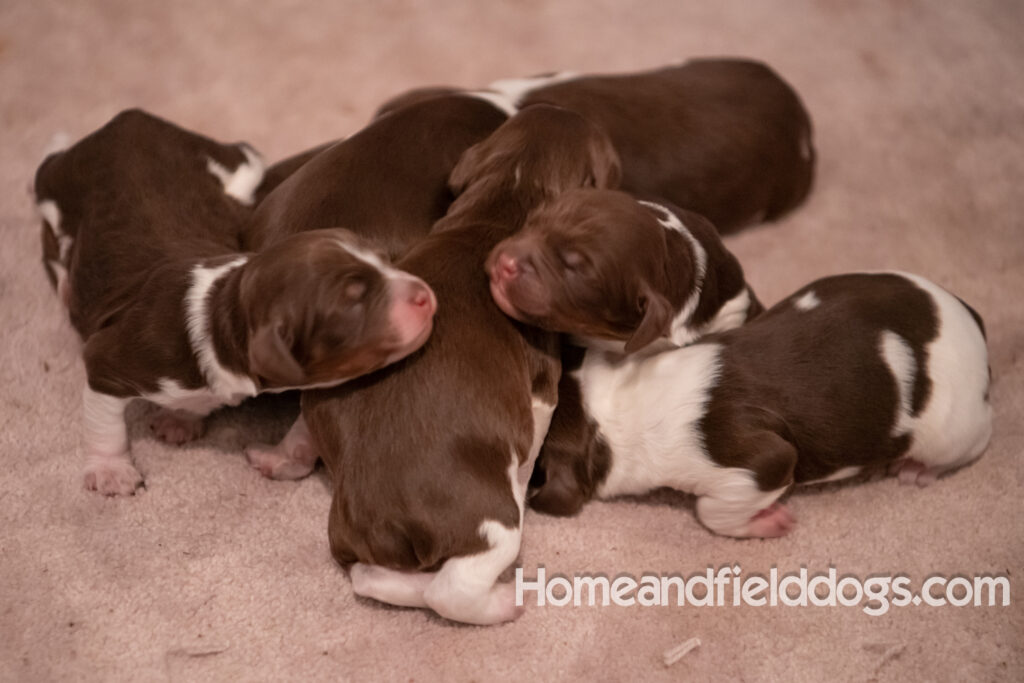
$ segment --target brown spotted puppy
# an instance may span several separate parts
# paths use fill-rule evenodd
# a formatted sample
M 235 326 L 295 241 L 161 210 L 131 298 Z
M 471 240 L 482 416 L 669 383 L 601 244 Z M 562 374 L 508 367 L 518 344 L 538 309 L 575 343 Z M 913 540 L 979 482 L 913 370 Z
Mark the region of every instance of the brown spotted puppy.
M 482 266 L 495 244 L 521 228 L 530 209 L 571 189 L 586 185 L 607 186 L 617 181 L 617 160 L 607 137 L 578 115 L 551 107 L 535 107 L 512 118 L 487 139 L 468 150 L 452 173 L 451 184 L 458 197 L 445 218 L 398 265 L 420 276 L 435 290 L 439 304 L 433 335 L 421 351 L 383 371 L 332 390 L 303 392 L 302 409 L 316 452 L 321 453 L 335 488 L 328 528 L 332 553 L 339 563 L 350 566 L 355 593 L 393 604 L 429 608 L 441 615 L 464 623 L 491 624 L 513 619 L 519 614 L 512 585 L 495 585 L 500 574 L 515 560 L 520 547 L 526 486 L 555 404 L 559 367 L 557 335 L 519 326 L 494 306 Z
M 984 451 L 992 431 L 987 352 L 981 318 L 958 298 L 922 277 L 899 273 L 863 273 L 824 278 L 806 286 L 743 327 L 705 338 L 687 347 L 645 356 L 622 356 L 588 350 L 575 372 L 563 374 L 559 408 L 564 420 L 559 438 L 545 443 L 546 480 L 541 479 L 535 507 L 561 514 L 573 514 L 589 498 L 644 493 L 663 486 L 697 494 L 696 516 L 713 532 L 733 536 L 778 536 L 790 531 L 794 517 L 776 500 L 792 485 L 848 478 L 869 467 L 897 470 L 901 482 L 925 485 L 943 473 L 972 461 Z
M 641 201 L 623 192 L 599 189 L 581 189 L 566 193 L 532 213 L 522 231 L 495 246 L 487 262 L 492 295 L 500 308 L 515 319 L 550 330 L 571 334 L 580 345 L 632 353 L 663 337 L 676 346 L 686 345 L 700 336 L 738 326 L 764 310 L 745 281 L 739 262 L 724 246 L 713 225 L 703 217 L 667 204 Z
M 273 186 L 260 201 L 245 234 L 246 247 L 258 251 L 288 235 L 307 230 L 339 226 L 373 238 L 394 259 L 429 232 L 434 222 L 444 216 L 453 197 L 447 181 L 462 152 L 491 134 L 509 115 L 488 101 L 468 93 L 448 96 L 421 103 L 378 119 L 348 139 L 292 157 L 272 167 L 268 184 Z
M 417 349 L 428 337 L 436 300 L 420 279 L 391 268 L 346 230 L 323 230 L 295 236 L 258 255 L 239 253 L 239 235 L 248 205 L 263 173 L 259 157 L 246 145 L 224 146 L 135 109 L 118 115 L 110 123 L 65 151 L 48 157 L 37 172 L 34 187 L 45 231 L 57 245 L 56 262 L 47 264 L 81 338 L 88 382 L 83 395 L 83 441 L 86 488 L 108 495 L 133 493 L 143 479 L 131 462 L 123 411 L 130 400 L 139 396 L 166 408 L 153 422 L 154 431 L 168 441 L 181 442 L 199 435 L 202 416 L 219 406 L 235 404 L 262 391 L 333 385 L 378 368 Z
M 815 164 L 810 118 L 798 95 L 780 76 L 763 63 L 742 59 L 697 59 L 651 71 L 611 75 L 580 75 L 568 73 L 493 82 L 483 90 L 505 100 L 506 108 L 516 110 L 536 104 L 552 104 L 577 112 L 607 130 L 622 161 L 622 189 L 632 193 L 659 197 L 707 217 L 724 234 L 744 226 L 779 217 L 802 202 L 810 190 Z M 453 90 L 449 88 L 426 88 L 401 95 L 380 108 L 385 113 Z

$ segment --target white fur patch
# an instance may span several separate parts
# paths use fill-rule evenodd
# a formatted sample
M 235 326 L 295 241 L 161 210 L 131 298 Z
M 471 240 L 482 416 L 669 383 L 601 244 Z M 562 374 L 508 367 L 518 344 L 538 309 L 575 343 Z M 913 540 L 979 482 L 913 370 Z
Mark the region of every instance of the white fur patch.
M 127 457 L 128 443 L 124 412 L 129 400 L 96 392 L 86 385 L 83 391 L 83 420 L 82 424 L 83 448 L 87 458 L 114 458 Z
M 465 96 L 486 101 L 510 117 L 514 116 L 518 110 L 515 102 L 506 95 L 502 93 L 485 90 L 479 90 L 475 91 L 467 91 L 463 93 Z
M 690 246 L 695 265 L 695 278 L 693 290 L 681 309 L 672 320 L 670 338 L 674 344 L 682 346 L 692 342 L 702 334 L 698 331 L 690 327 L 689 322 L 698 306 L 707 269 L 707 254 L 703 247 L 675 214 L 666 207 L 653 202 L 638 200 L 640 204 L 654 210 L 658 217 L 658 222 L 667 230 L 678 232 L 687 242 Z
M 225 193 L 245 205 L 252 205 L 255 198 L 255 193 L 263 178 L 265 171 L 265 163 L 257 152 L 247 145 L 240 145 L 241 149 L 246 158 L 234 171 L 229 171 L 222 165 L 212 158 L 208 158 L 207 170 L 221 181 Z
M 183 411 L 196 416 L 204 416 L 220 407 L 228 405 L 236 405 L 246 398 L 252 395 L 235 394 L 227 399 L 206 387 L 195 389 L 187 389 L 175 380 L 167 378 L 159 378 L 158 383 L 159 388 L 158 393 L 144 394 L 143 398 L 168 409 L 178 411 Z
M 209 293 L 214 283 L 232 270 L 241 266 L 247 261 L 247 257 L 242 256 L 216 267 L 195 266 L 192 271 L 192 284 L 187 293 L 185 302 L 186 318 L 185 323 L 192 349 L 197 359 L 200 371 L 206 382 L 211 395 L 216 396 L 221 404 L 236 404 L 245 398 L 256 395 L 257 391 L 255 384 L 250 377 L 232 372 L 223 367 L 217 359 L 210 332 L 208 309 Z M 162 405 L 173 406 L 152 397 L 146 397 Z M 174 393 L 173 386 L 170 393 Z
M 751 302 L 750 292 L 749 288 L 745 287 L 740 293 L 722 305 L 716 315 L 699 329 L 701 336 L 733 329 L 740 326 L 746 321 Z
M 917 366 L 912 349 L 903 337 L 889 330 L 885 330 L 881 332 L 880 343 L 880 353 L 889 368 L 896 383 L 898 398 L 897 412 L 891 434 L 896 437 L 906 433 L 910 431 L 911 409 L 913 390 L 917 373 Z
M 661 486 L 669 486 L 701 495 L 719 479 L 722 469 L 708 458 L 698 426 L 719 371 L 721 346 L 714 344 L 699 344 L 653 355 L 620 357 L 598 352 L 588 352 L 578 373 L 586 410 L 599 426 L 602 434 L 613 454 L 612 467 L 598 492 L 601 497 L 642 493 Z
M 813 290 L 809 290 L 804 294 L 793 302 L 794 307 L 800 310 L 807 311 L 812 310 L 822 303 Z
M 516 108 L 523 99 L 532 91 L 558 83 L 579 78 L 578 74 L 574 72 L 561 72 L 548 76 L 502 79 L 495 81 L 486 86 L 486 90 L 497 92 L 502 95 Z
M 973 317 L 959 300 L 944 289 L 922 277 L 906 273 L 891 273 L 905 278 L 931 296 L 938 319 L 937 338 L 927 345 L 926 367 L 915 369 L 931 378 L 931 390 L 923 407 L 916 417 L 911 417 L 903 392 L 913 388 L 901 388 L 901 418 L 898 426 L 912 433 L 913 440 L 905 457 L 918 461 L 936 473 L 965 464 L 983 453 L 991 436 L 992 409 L 985 397 L 989 381 L 988 356 L 986 342 Z M 883 358 L 893 367 L 904 353 L 890 340 L 888 351 L 882 350 Z
M 836 481 L 853 477 L 860 473 L 863 468 L 856 466 L 848 466 L 839 469 L 827 476 L 817 479 L 801 482 L 801 485 L 806 485 L 823 483 Z

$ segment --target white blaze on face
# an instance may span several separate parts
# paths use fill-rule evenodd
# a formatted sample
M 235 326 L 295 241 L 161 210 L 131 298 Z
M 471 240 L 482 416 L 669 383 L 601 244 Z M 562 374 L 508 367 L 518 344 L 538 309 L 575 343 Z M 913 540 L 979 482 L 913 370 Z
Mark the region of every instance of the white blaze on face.
M 390 363 L 407 355 L 424 343 L 426 336 L 432 328 L 432 318 L 437 306 L 436 298 L 433 292 L 420 278 L 392 267 L 382 260 L 376 253 L 338 239 L 337 244 L 349 254 L 369 265 L 381 273 L 387 282 L 389 298 L 389 313 L 392 324 L 401 337 L 402 347 L 389 357 L 386 362 Z M 430 298 L 429 314 L 424 315 L 422 311 L 415 310 L 408 299 L 409 291 L 423 287 Z

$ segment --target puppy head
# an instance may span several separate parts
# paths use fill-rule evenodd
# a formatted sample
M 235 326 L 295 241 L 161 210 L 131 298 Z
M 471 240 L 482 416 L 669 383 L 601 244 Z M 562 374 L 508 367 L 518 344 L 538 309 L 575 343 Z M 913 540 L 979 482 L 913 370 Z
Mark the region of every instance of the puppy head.
M 564 109 L 548 105 L 531 105 L 514 115 L 487 138 L 465 151 L 449 177 L 449 185 L 457 196 L 473 185 L 499 182 L 510 188 L 539 190 L 544 196 L 553 196 L 570 189 L 587 186 L 604 188 L 617 187 L 621 177 L 620 161 L 608 135 L 600 128 L 579 115 Z
M 337 228 L 297 234 L 269 248 L 248 262 L 240 284 L 240 299 L 249 330 L 248 354 L 251 373 L 268 389 L 329 386 L 372 371 L 408 355 L 424 344 L 430 334 L 437 301 L 431 289 L 420 279 L 386 265 L 381 256 L 349 232 Z
M 685 244 L 669 235 L 653 213 L 627 194 L 611 190 L 581 189 L 564 193 L 531 213 L 522 231 L 496 245 L 486 263 L 493 300 L 509 317 L 547 329 L 591 339 L 625 342 L 626 353 L 638 350 L 669 333 L 680 283 L 693 283 L 694 262 Z

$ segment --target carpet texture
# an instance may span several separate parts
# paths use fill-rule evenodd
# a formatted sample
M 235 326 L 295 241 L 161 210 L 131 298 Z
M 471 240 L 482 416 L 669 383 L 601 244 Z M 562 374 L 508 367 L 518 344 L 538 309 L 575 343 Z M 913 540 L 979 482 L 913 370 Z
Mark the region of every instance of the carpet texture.
M 615 2 L 604 0 L 502 2 L 105 1 L 7 0 L 0 2 L 0 231 L 0 458 L 0 680 L 494 680 L 499 679 L 1008 680 L 1024 678 L 1024 504 L 1024 425 L 1024 191 L 1024 5 L 1018 2 Z M 326 521 L 330 498 L 322 472 L 296 484 L 267 482 L 247 466 L 240 446 L 282 434 L 288 403 L 247 405 L 216 416 L 205 439 L 182 449 L 158 444 L 145 431 L 145 404 L 129 411 L 133 453 L 148 487 L 133 498 L 107 499 L 83 491 L 77 445 L 83 369 L 75 337 L 40 265 L 39 228 L 26 187 L 54 133 L 84 136 L 125 107 L 138 106 L 223 141 L 247 140 L 270 160 L 358 129 L 382 100 L 408 87 L 433 83 L 473 86 L 501 77 L 565 69 L 590 72 L 638 70 L 698 55 L 742 55 L 767 60 L 799 90 L 814 119 L 820 171 L 808 204 L 777 224 L 757 227 L 728 240 L 762 299 L 770 304 L 819 275 L 893 267 L 925 275 L 969 301 L 986 318 L 994 377 L 995 437 L 981 461 L 925 489 L 901 487 L 893 478 L 795 493 L 789 500 L 799 525 L 786 539 L 743 541 L 712 536 L 695 521 L 691 499 L 677 494 L 593 504 L 568 521 L 528 513 L 520 562 L 529 578 L 537 573 L 703 573 L 708 566 L 739 565 L 745 574 L 836 569 L 857 577 L 904 572 L 916 588 L 930 575 L 1008 574 L 1010 606 L 898 607 L 873 618 L 858 607 L 531 607 L 518 622 L 494 628 L 457 626 L 422 611 L 387 607 L 353 596 L 349 580 L 327 552 Z M 669 668 L 663 652 L 694 636 L 703 643 Z

